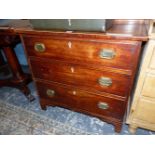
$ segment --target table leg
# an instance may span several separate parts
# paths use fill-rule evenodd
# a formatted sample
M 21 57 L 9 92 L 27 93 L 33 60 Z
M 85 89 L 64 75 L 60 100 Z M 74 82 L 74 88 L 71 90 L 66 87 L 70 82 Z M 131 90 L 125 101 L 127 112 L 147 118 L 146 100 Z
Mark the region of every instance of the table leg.
M 34 97 L 30 94 L 30 90 L 28 89 L 27 84 L 32 81 L 32 79 L 30 75 L 29 74 L 25 74 L 22 70 L 22 69 L 19 63 L 16 55 L 14 50 L 12 49 L 14 48 L 8 47 L 4 47 L 2 48 L 6 57 L 7 61 L 8 64 L 11 70 L 12 74 L 13 75 L 11 79 L 4 80 L 0 80 L 0 86 L 8 86 L 15 87 L 21 90 L 29 100 L 30 101 L 34 100 Z

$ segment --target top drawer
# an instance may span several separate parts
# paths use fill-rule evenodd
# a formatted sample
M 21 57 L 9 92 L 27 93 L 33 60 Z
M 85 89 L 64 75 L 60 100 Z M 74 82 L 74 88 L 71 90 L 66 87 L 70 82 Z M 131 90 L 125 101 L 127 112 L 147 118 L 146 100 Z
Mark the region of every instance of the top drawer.
M 99 66 L 105 66 L 118 68 L 125 69 L 131 69 L 135 63 L 134 60 L 137 54 L 137 47 L 139 44 L 138 45 L 136 41 L 125 42 L 121 42 L 115 41 L 111 42 L 106 40 L 101 42 L 102 41 L 98 41 L 80 40 L 62 39 L 61 37 L 58 39 L 54 39 L 51 37 L 46 37 L 36 36 L 24 35 L 23 39 L 28 56 L 32 56 L 44 58 L 57 59 L 64 61 L 67 61 L 81 64 L 85 64 L 94 66 L 98 65 Z

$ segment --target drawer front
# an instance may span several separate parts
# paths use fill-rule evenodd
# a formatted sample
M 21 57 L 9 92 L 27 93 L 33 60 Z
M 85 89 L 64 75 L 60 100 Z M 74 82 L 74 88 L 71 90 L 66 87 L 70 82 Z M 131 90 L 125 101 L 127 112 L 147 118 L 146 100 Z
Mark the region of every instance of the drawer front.
M 41 60 L 31 59 L 30 64 L 31 62 L 31 67 L 35 78 L 52 81 L 65 84 L 73 85 L 89 91 L 92 91 L 102 93 L 106 92 L 125 97 L 127 95 L 128 91 L 130 88 L 130 81 L 129 76 L 121 74 L 118 74 L 110 72 L 103 68 L 103 70 L 93 70 L 82 66 L 70 64 L 58 61 L 54 61 L 48 62 L 44 60 Z
M 138 119 L 149 122 L 150 123 L 155 123 L 155 102 L 153 102 L 142 98 L 138 101 L 140 102 L 137 104 L 136 112 L 135 110 L 135 116 L 136 114 L 135 118 Z
M 48 37 L 35 36 L 37 37 L 31 36 L 24 36 L 23 38 L 26 50 L 29 56 L 33 56 L 42 58 L 55 59 L 77 63 L 82 64 L 88 64 L 94 66 L 98 65 L 99 66 L 105 66 L 118 68 L 125 69 L 131 69 L 133 66 L 135 62 L 134 62 L 136 55 L 137 45 L 134 41 L 132 42 L 126 42 L 122 43 L 114 41 L 114 42 L 107 41 L 103 42 L 91 41 L 85 41 L 61 39 L 51 39 L 51 37 L 47 38 Z
M 146 74 L 146 76 L 143 87 L 142 92 L 142 94 L 143 96 L 155 98 L 155 75 L 148 74 L 147 76 Z
M 36 82 L 39 95 L 42 99 L 50 100 L 51 101 L 51 105 L 53 105 L 53 103 L 56 105 L 70 108 L 75 109 L 87 111 L 89 113 L 94 114 L 99 116 L 103 116 L 101 115 L 112 117 L 119 118 L 119 119 L 123 117 L 124 111 L 124 105 L 123 101 L 121 101 L 114 99 L 101 96 L 93 94 L 80 90 L 75 87 L 67 87 L 59 84 L 40 82 L 38 81 Z

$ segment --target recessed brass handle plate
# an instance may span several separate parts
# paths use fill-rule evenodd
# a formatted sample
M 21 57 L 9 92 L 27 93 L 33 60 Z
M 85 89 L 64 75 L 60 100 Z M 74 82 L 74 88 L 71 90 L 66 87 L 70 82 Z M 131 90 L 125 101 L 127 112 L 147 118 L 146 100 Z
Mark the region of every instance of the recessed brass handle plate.
M 47 89 L 46 93 L 49 97 L 53 97 L 55 95 L 55 91 L 50 89 Z
M 98 108 L 105 110 L 109 108 L 109 107 L 108 103 L 103 102 L 99 102 L 98 104 Z
M 99 77 L 98 83 L 102 86 L 107 86 L 107 87 L 112 85 L 112 79 L 108 77 L 101 77 L 100 79 Z
M 44 52 L 45 50 L 46 49 L 44 44 L 42 43 L 35 43 L 34 47 L 35 51 L 40 52 Z
M 116 53 L 114 50 L 110 49 L 102 49 L 100 52 L 99 57 L 103 59 L 113 59 L 115 57 Z

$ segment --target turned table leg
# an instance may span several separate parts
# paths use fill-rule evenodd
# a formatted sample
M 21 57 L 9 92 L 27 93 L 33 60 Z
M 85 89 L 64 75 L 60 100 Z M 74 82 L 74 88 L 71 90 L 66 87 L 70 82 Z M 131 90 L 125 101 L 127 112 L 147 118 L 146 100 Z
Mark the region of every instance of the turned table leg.
M 20 81 L 24 80 L 24 74 L 20 65 L 17 58 L 15 53 L 13 49 L 10 47 L 3 47 L 3 50 L 5 55 L 7 59 L 7 61 L 12 72 L 14 78 L 19 81 L 22 80 Z
M 0 86 L 8 86 L 15 87 L 21 90 L 25 95 L 28 99 L 29 101 L 33 101 L 34 99 L 34 98 L 31 94 L 29 88 L 28 90 L 27 84 L 32 81 L 32 79 L 30 75 L 28 74 L 23 73 L 22 69 L 19 63 L 15 53 L 13 49 L 13 48 L 9 47 L 11 46 L 5 46 L 7 47 L 2 47 L 3 50 L 7 60 L 7 62 L 11 70 L 13 76 L 12 77 L 12 78 L 5 80 L 0 80 Z

